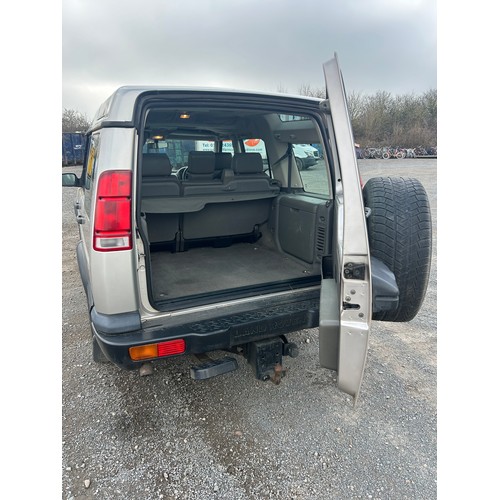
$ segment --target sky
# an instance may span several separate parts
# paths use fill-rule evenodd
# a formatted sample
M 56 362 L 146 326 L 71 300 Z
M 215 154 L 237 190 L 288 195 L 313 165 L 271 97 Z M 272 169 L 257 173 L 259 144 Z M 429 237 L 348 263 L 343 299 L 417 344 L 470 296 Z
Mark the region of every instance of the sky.
M 337 53 L 347 92 L 373 94 L 380 90 L 396 94 L 418 94 L 437 87 L 437 9 L 435 0 L 153 0 L 141 3 L 132 0 L 62 0 L 62 108 L 77 110 L 91 119 L 102 102 L 119 86 L 131 84 L 225 87 L 276 92 L 280 89 L 295 94 L 303 84 L 318 88 L 324 86 L 322 64 Z

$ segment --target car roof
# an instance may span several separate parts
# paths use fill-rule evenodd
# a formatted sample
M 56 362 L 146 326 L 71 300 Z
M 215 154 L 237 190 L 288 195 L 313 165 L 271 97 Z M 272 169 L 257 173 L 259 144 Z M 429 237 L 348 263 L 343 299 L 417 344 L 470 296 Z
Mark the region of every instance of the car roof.
M 207 93 L 233 95 L 241 95 L 263 97 L 277 97 L 307 101 L 314 103 L 322 102 L 322 99 L 312 97 L 274 92 L 267 92 L 255 90 L 250 90 L 227 88 L 201 87 L 177 86 L 140 86 L 126 85 L 118 88 L 99 108 L 93 120 L 91 128 L 94 128 L 104 121 L 109 122 L 131 122 L 133 118 L 134 109 L 137 98 L 142 94 L 147 93 L 166 93 L 170 92 L 193 93 Z

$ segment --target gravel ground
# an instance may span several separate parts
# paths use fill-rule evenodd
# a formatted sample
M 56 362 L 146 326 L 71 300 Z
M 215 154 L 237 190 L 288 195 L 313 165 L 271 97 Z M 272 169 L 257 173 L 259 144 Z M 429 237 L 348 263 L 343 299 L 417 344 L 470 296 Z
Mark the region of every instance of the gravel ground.
M 74 189 L 63 188 L 62 211 L 62 498 L 67 499 L 294 499 L 433 499 L 437 497 L 437 384 L 436 245 L 427 296 L 419 315 L 408 324 L 373 322 L 364 381 L 357 406 L 353 407 L 352 398 L 338 391 L 334 383 L 335 374 L 319 367 L 317 329 L 299 331 L 288 338 L 300 346 L 299 358 L 284 358 L 288 373 L 280 385 L 256 381 L 245 359 L 238 359 L 240 370 L 205 381 L 193 381 L 188 374 L 193 360 L 187 357 L 156 363 L 152 377 L 140 377 L 138 372 L 123 372 L 110 365 L 96 365 L 91 360 L 91 343 L 85 298 L 75 258 L 77 231 L 73 210 Z M 428 192 L 433 210 L 434 237 L 436 238 L 436 185 L 437 163 L 435 159 L 401 160 L 359 160 L 363 180 L 379 175 L 404 175 L 419 178 Z

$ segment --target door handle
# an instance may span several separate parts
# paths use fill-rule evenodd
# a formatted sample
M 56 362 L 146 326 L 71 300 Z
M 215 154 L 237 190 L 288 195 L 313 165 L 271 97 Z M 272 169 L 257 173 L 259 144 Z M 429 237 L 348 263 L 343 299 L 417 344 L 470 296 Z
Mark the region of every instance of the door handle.
M 81 208 L 81 203 L 78 201 L 74 203 L 74 210 L 76 215 L 78 216 L 78 213 Z

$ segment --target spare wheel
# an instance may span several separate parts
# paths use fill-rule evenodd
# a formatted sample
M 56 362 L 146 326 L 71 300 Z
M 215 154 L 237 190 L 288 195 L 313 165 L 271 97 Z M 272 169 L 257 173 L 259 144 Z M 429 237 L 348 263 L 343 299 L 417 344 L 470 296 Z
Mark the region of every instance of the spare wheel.
M 376 177 L 368 180 L 363 189 L 363 196 L 367 217 L 367 226 L 371 256 L 383 262 L 394 274 L 399 291 L 399 300 L 397 308 L 389 311 L 374 312 L 372 318 L 376 320 L 399 322 L 409 321 L 416 316 L 424 299 L 429 278 L 432 252 L 432 223 L 430 206 L 427 193 L 418 179 L 398 177 Z

